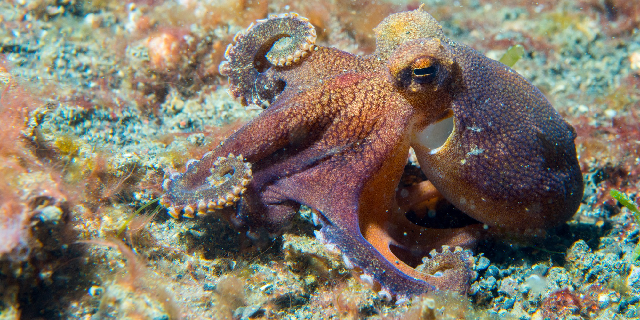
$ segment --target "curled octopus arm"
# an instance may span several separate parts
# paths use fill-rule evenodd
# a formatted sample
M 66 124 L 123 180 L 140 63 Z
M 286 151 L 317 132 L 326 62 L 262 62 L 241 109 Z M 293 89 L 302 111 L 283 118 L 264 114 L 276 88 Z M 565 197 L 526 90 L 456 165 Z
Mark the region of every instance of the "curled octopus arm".
M 163 186 L 166 192 L 161 202 L 168 207 L 170 216 L 179 217 L 182 209 L 186 217 L 193 217 L 193 213 L 197 211 L 201 213 L 233 204 L 239 200 L 239 196 L 243 194 L 253 175 L 251 164 L 256 162 L 279 150 L 288 147 L 295 148 L 297 144 L 304 142 L 313 128 L 318 128 L 326 118 L 323 115 L 323 110 L 309 108 L 309 112 L 302 116 L 296 108 L 304 106 L 291 106 L 279 108 L 275 106 L 264 111 L 259 118 L 254 119 L 234 133 L 225 141 L 213 150 L 207 153 L 199 160 L 191 160 L 187 163 L 185 172 L 171 174 L 165 181 Z M 212 183 L 212 181 L 223 180 L 225 176 L 234 183 Z M 222 197 L 224 201 L 218 201 Z

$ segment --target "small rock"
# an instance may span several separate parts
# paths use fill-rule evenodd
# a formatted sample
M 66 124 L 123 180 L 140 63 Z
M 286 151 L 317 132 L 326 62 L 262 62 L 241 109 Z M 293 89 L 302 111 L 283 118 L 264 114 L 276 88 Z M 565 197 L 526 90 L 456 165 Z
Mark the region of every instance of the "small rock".
M 507 309 L 512 309 L 514 307 L 516 299 L 514 298 L 507 298 L 509 299 L 505 299 L 504 304 L 503 302 L 502 308 Z
M 478 260 L 475 267 L 476 271 L 480 271 L 484 270 L 488 268 L 490 264 L 490 260 L 487 258 L 483 256 L 481 256 Z
M 55 206 L 47 206 L 41 210 L 39 217 L 40 217 L 41 221 L 46 222 L 50 222 L 56 224 L 57 224 L 60 219 L 61 219 L 62 213 L 63 213 L 61 209 Z
M 242 312 L 241 320 L 246 320 L 256 316 L 262 311 L 261 307 L 258 305 L 245 306 Z
M 629 318 L 634 318 L 638 317 L 638 312 L 636 307 L 634 306 L 629 306 L 625 313 L 625 316 Z
M 632 288 L 633 291 L 637 293 L 640 292 L 640 267 L 633 265 L 632 264 L 630 273 L 629 274 L 627 278 L 627 286 L 631 288 Z
M 516 289 L 518 284 L 517 281 L 510 277 L 502 280 L 498 290 L 499 293 L 506 295 L 510 297 L 514 296 L 516 293 Z
M 540 276 L 544 276 L 546 275 L 548 270 L 549 270 L 549 266 L 548 266 L 545 264 L 540 263 L 535 265 L 532 268 L 533 273 L 537 274 Z
M 483 290 L 491 290 L 495 289 L 497 284 L 497 280 L 492 276 L 490 276 L 485 279 L 481 281 L 480 286 Z
M 203 286 L 203 290 L 206 291 L 214 291 L 216 288 L 217 287 L 213 284 L 209 283 L 205 283 Z
M 490 265 L 492 266 L 489 266 L 485 274 L 485 276 L 490 277 L 500 277 L 500 270 L 494 265 Z
M 604 112 L 605 116 L 609 118 L 613 118 L 617 115 L 617 111 L 612 109 L 606 109 Z

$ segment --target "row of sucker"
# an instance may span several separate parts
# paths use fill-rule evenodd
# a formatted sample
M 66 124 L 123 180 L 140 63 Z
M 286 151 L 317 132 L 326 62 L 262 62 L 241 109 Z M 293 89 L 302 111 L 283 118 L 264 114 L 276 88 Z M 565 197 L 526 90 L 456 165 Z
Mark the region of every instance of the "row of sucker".
M 282 67 L 291 66 L 305 58 L 315 48 L 316 32 L 312 24 L 305 18 L 295 13 L 286 13 L 278 15 L 270 15 L 268 19 L 258 20 L 255 24 L 251 24 L 245 31 L 240 31 L 235 35 L 233 43 L 229 44 L 225 53 L 225 61 L 221 62 L 219 68 L 220 74 L 229 78 L 229 94 L 235 98 L 239 98 L 240 102 L 245 106 L 253 104 L 260 106 L 267 105 L 268 101 L 260 97 L 259 91 L 266 88 L 257 88 L 258 79 L 261 73 L 271 66 Z M 276 87 L 276 83 L 259 83 L 263 87 Z
M 274 43 L 271 49 L 266 55 L 267 60 L 274 65 L 279 66 L 288 66 L 298 62 L 308 54 L 314 47 L 317 35 L 314 27 L 307 18 L 301 17 L 295 13 L 275 15 L 269 16 L 269 20 L 259 20 L 258 22 L 265 22 L 272 19 L 281 23 L 278 27 L 282 32 L 288 34 Z
M 442 252 L 437 252 L 434 248 L 429 254 L 430 257 L 423 257 L 422 264 L 416 267 L 416 271 L 431 277 L 447 279 L 446 281 L 440 281 L 434 280 L 437 284 L 438 290 L 449 290 L 458 292 L 464 294 L 468 291 L 470 284 L 470 280 L 474 277 L 472 252 L 457 246 L 452 251 L 448 245 L 442 245 Z
M 423 257 L 422 263 L 414 269 L 425 276 L 424 280 L 435 286 L 439 290 L 450 290 L 464 294 L 469 290 L 471 279 L 475 278 L 473 268 L 473 253 L 470 251 L 457 246 L 453 250 L 447 245 L 443 245 L 440 253 L 435 248 L 430 252 L 428 257 Z M 362 268 L 358 279 L 372 287 L 379 287 L 378 296 L 385 300 L 390 301 L 396 299 L 396 304 L 402 303 L 411 297 L 399 294 L 397 296 L 391 288 L 386 287 L 384 283 L 377 282 L 371 274 L 367 273 L 366 269 Z M 321 232 L 315 232 L 317 239 L 322 243 L 331 251 L 339 250 L 336 246 L 327 240 Z M 362 267 L 353 262 L 348 256 L 342 254 L 342 258 L 346 268 L 351 270 Z
M 245 161 L 242 155 L 235 156 L 230 154 L 226 157 L 218 157 L 210 169 L 210 174 L 206 178 L 207 183 L 196 190 L 181 190 L 183 199 L 188 195 L 187 204 L 183 206 L 179 206 L 173 205 L 169 195 L 169 191 L 175 191 L 173 183 L 183 175 L 177 174 L 164 180 L 163 184 L 163 188 L 166 193 L 161 199 L 160 203 L 167 207 L 167 212 L 172 218 L 177 219 L 181 216 L 187 218 L 194 218 L 196 213 L 202 215 L 215 210 L 231 206 L 240 200 L 241 195 L 245 192 L 247 186 L 251 181 L 252 177 L 251 164 Z M 199 162 L 198 160 L 192 160 L 187 163 L 186 167 L 187 171 Z

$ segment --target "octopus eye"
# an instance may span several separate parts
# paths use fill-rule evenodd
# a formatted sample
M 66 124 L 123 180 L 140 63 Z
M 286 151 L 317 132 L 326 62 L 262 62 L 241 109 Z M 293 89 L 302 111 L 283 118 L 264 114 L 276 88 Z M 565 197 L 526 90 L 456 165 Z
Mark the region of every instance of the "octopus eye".
M 387 63 L 389 74 L 397 87 L 402 89 L 409 93 L 431 94 L 436 91 L 445 92 L 448 90 L 440 90 L 447 86 L 453 79 L 451 73 L 454 68 L 454 64 L 453 55 L 448 46 L 438 39 L 432 38 L 424 38 L 406 42 L 396 49 L 390 57 Z

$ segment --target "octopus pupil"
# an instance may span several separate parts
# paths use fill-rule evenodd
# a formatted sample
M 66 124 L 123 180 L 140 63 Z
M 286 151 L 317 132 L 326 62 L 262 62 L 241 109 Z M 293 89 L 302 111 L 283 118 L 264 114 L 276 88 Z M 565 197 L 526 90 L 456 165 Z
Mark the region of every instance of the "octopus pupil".
M 422 68 L 414 69 L 413 74 L 418 77 L 423 77 L 432 76 L 437 70 L 437 68 L 434 64 L 434 66 L 430 66 L 426 68 Z

